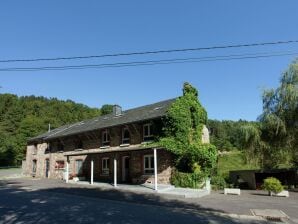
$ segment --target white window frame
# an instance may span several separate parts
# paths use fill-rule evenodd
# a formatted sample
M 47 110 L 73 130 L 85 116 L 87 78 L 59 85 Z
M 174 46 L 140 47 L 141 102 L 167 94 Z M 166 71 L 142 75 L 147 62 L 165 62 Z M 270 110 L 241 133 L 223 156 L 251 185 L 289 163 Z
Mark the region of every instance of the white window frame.
M 109 146 L 110 144 L 109 133 L 108 129 L 106 129 L 102 131 L 102 146 Z
M 128 128 L 126 127 L 122 129 L 122 144 L 130 144 L 130 133 Z M 129 135 L 129 138 L 124 138 L 125 131 L 128 131 Z
M 102 169 L 101 171 L 102 175 L 109 175 L 110 171 L 109 167 L 110 163 L 109 165 L 110 161 L 110 158 L 109 157 L 106 157 L 102 158 L 102 162 L 101 160 L 102 164 L 101 165 Z M 108 160 L 109 162 L 107 162 Z
M 143 159 L 144 169 L 144 174 L 146 175 L 150 175 L 154 174 L 154 155 L 152 154 L 148 155 L 144 155 Z M 148 163 L 149 167 L 146 167 L 146 158 L 148 158 Z M 153 161 L 153 164 L 150 163 Z
M 143 127 L 143 140 L 145 141 L 149 141 L 145 138 L 149 138 L 153 137 L 152 130 L 152 124 L 150 123 L 146 123 L 148 124 L 144 124 Z M 145 135 L 145 128 L 148 127 L 148 135 Z

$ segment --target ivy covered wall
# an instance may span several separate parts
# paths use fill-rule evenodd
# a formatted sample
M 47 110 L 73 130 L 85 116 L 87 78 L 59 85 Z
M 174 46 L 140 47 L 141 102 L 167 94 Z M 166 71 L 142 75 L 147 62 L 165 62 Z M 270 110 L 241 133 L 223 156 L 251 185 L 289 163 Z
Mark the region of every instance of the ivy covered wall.
M 164 123 L 163 135 L 157 142 L 158 145 L 164 147 L 176 155 L 176 167 L 178 171 L 191 173 L 198 172 L 202 172 L 209 175 L 211 169 L 216 166 L 217 156 L 217 151 L 214 145 L 207 143 L 202 143 L 202 131 L 204 126 L 207 122 L 207 113 L 201 104 L 198 99 L 198 92 L 190 83 L 184 83 L 183 90 L 183 96 L 179 97 L 170 107 L 163 121 Z

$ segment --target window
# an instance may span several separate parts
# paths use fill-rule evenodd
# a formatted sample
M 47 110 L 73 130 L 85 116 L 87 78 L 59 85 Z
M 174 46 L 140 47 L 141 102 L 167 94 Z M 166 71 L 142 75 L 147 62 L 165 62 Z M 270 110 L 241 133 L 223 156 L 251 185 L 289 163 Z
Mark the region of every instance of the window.
M 35 155 L 37 154 L 37 149 L 38 145 L 36 144 L 35 145 L 34 143 L 33 150 L 32 154 Z
M 81 160 L 76 160 L 75 163 L 75 174 L 78 175 L 82 174 L 82 169 L 83 161 Z
M 55 169 L 64 169 L 64 164 L 66 163 L 62 160 L 60 161 L 56 161 L 55 165 Z
M 77 143 L 77 149 L 83 149 L 83 143 L 81 139 L 79 139 Z
M 102 158 L 102 174 L 107 175 L 109 175 L 109 166 L 110 166 L 109 162 L 109 158 Z
M 130 142 L 130 133 L 128 129 L 129 128 L 123 128 L 122 131 L 122 144 L 129 144 Z
M 145 124 L 143 127 L 143 139 L 144 141 L 148 141 L 153 140 L 152 129 L 152 124 Z
M 63 152 L 64 150 L 64 145 L 60 142 L 59 141 L 57 148 L 59 152 Z
M 110 137 L 107 129 L 103 131 L 102 134 L 102 145 L 105 146 L 109 146 L 110 144 Z
M 47 153 L 51 152 L 51 144 L 49 143 L 47 143 L 47 147 L 45 151 L 45 153 Z
M 154 156 L 152 155 L 145 155 L 144 158 L 144 173 L 147 174 L 153 174 L 154 172 Z
M 33 160 L 32 165 L 32 171 L 35 175 L 36 171 L 37 165 L 37 160 Z

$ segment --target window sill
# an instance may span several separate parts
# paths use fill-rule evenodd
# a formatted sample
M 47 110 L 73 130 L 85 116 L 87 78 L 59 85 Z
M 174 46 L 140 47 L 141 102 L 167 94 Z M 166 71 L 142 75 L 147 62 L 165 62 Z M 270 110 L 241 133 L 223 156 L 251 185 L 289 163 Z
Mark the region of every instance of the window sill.
M 63 153 L 65 151 L 58 151 L 58 153 Z
M 153 143 L 153 140 L 149 140 L 145 141 L 144 139 L 144 141 L 140 143 L 143 145 Z
M 77 148 L 79 149 L 75 149 L 74 151 L 83 151 L 83 149 L 81 148 Z
M 101 146 L 100 149 L 103 149 L 110 148 L 110 146 Z
M 154 173 L 151 174 L 143 173 L 143 176 L 149 176 L 147 177 L 151 176 L 154 176 Z
M 100 174 L 100 176 L 102 176 L 107 177 L 111 175 L 107 174 Z
M 128 143 L 124 143 L 126 144 L 121 144 L 120 147 L 127 147 L 131 145 Z

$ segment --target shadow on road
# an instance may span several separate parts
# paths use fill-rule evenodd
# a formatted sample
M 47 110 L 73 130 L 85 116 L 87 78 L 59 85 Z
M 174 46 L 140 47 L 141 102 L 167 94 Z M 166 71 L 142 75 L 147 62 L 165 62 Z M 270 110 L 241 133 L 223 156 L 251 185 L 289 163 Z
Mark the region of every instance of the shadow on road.
M 104 223 L 232 223 L 230 224 L 239 223 L 239 220 L 220 214 L 225 211 L 208 208 L 204 208 L 197 204 L 178 199 L 160 196 L 159 194 L 146 194 L 134 192 L 121 191 L 112 189 L 101 189 L 58 183 L 52 186 L 41 186 L 38 189 L 38 181 L 34 182 L 12 181 L 7 180 L 5 181 L 0 181 L 0 223 Z M 240 222 L 243 223 L 262 223 L 261 221 L 250 221 Z

